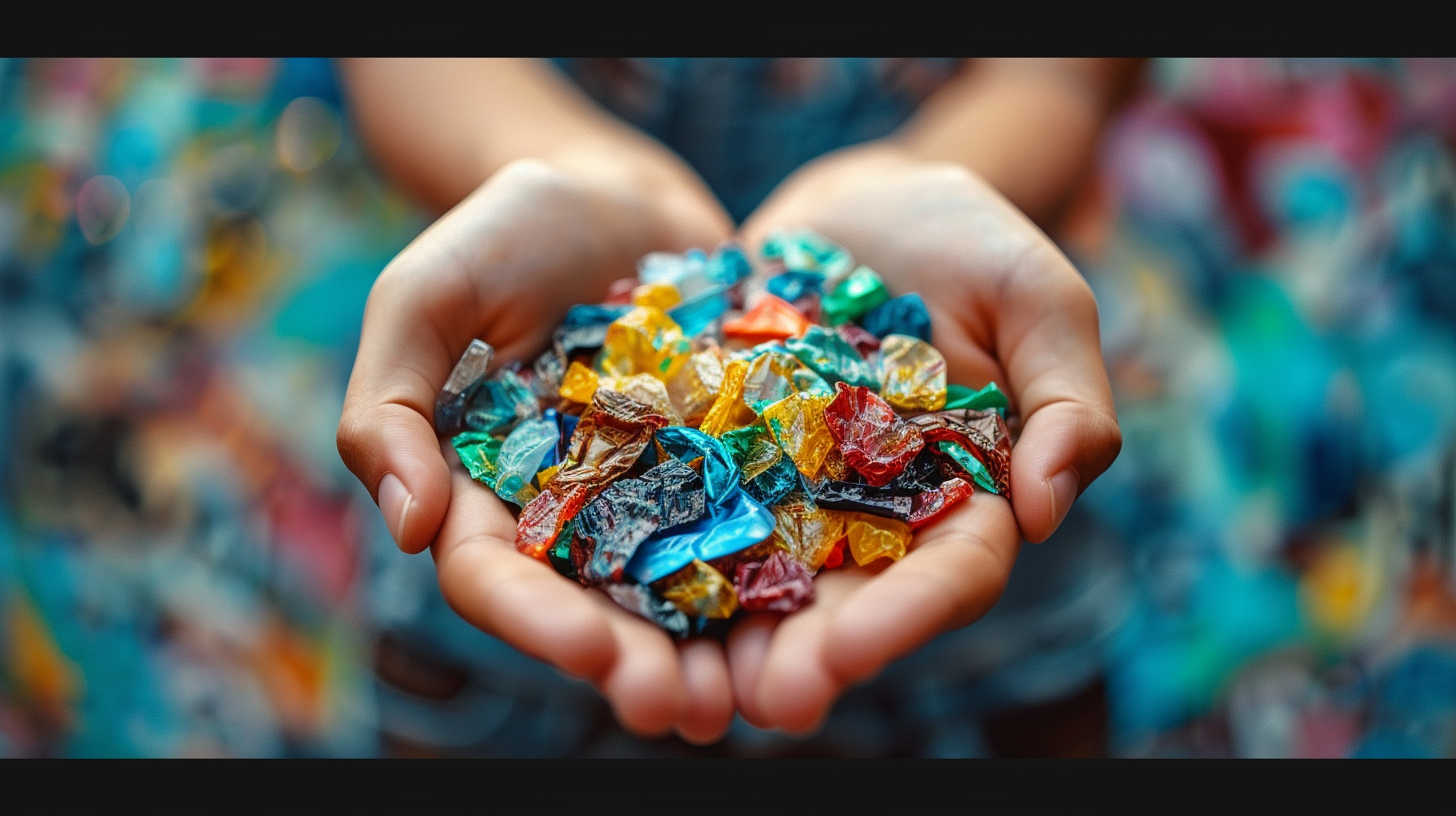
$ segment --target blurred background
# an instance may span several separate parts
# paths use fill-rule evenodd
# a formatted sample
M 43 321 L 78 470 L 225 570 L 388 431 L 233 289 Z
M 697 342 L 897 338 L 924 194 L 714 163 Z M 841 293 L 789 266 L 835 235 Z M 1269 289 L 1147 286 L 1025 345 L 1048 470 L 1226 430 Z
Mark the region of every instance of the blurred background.
M 0 60 L 0 756 L 783 755 L 1452 756 L 1456 746 L 1456 61 L 1161 60 L 1148 63 L 1138 94 L 1118 115 L 1058 240 L 1098 292 L 1105 351 L 1126 443 L 1118 462 L 1085 494 L 1063 534 L 1096 541 L 1065 604 L 1069 621 L 1097 617 L 1094 636 L 1034 672 L 919 686 L 897 695 L 874 687 L 849 694 L 823 734 L 793 741 L 737 723 L 719 746 L 636 740 L 620 731 L 595 693 L 470 628 L 443 605 L 429 558 L 398 554 L 370 498 L 338 460 L 333 436 L 372 278 L 429 220 L 375 172 L 351 131 L 334 70 L 325 60 Z M 971 652 L 996 655 L 999 631 L 1018 628 L 1011 590 Z M 1004 704 L 1042 678 L 1075 676 L 1061 691 Z

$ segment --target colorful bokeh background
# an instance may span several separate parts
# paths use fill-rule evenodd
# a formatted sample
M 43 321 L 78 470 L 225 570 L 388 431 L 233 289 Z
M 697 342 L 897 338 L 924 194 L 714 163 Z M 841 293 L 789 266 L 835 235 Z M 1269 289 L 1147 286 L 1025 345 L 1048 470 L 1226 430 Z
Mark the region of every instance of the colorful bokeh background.
M 339 462 L 333 438 L 372 278 L 429 220 L 374 171 L 352 131 L 333 69 L 325 60 L 0 60 L 0 755 L 78 756 L 479 754 L 527 756 L 688 753 L 686 746 L 626 737 L 593 692 L 466 626 L 440 600 L 429 558 L 398 554 L 368 496 Z M 1122 456 L 1080 501 L 1080 519 L 1116 552 L 1117 618 L 1095 646 L 1107 753 L 1135 756 L 1452 756 L 1456 745 L 1456 61 L 1168 60 L 1149 62 L 1138 93 L 1117 116 L 1058 239 L 1098 292 L 1105 352 L 1125 438 Z M 850 727 L 829 730 L 799 753 L 977 753 L 977 739 L 867 742 Z M 718 752 L 764 755 L 773 741 L 739 722 Z

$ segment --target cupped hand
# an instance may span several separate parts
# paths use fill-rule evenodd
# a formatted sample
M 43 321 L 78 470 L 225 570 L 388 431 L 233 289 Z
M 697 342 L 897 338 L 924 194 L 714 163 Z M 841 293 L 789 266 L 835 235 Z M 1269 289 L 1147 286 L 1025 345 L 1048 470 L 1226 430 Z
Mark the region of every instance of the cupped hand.
M 574 303 L 600 301 L 613 280 L 633 274 L 636 260 L 648 251 L 711 247 L 730 234 L 731 222 L 699 182 L 674 171 L 626 167 L 615 153 L 608 157 L 576 155 L 552 162 L 522 161 L 504 167 L 402 251 L 379 276 L 368 300 L 359 348 L 337 436 L 341 457 L 375 498 L 398 545 L 412 554 L 431 546 L 444 598 L 470 623 L 526 653 L 593 683 L 611 703 L 622 725 L 639 734 L 656 735 L 674 728 L 687 739 L 702 742 L 718 739 L 732 721 L 733 701 L 722 647 L 714 641 L 690 640 L 677 645 L 654 625 L 621 609 L 599 592 L 585 589 L 514 549 L 515 520 L 501 499 L 468 477 L 450 447 L 437 439 L 433 421 L 434 399 L 458 358 L 474 337 L 494 345 L 498 362 L 530 361 L 547 346 L 552 329 Z
M 962 166 L 919 161 L 891 143 L 877 143 L 834 153 L 807 165 L 785 181 L 744 225 L 744 245 L 756 248 L 773 228 L 810 228 L 846 247 L 858 261 L 878 271 L 893 294 L 920 292 L 932 317 L 934 345 L 945 355 L 950 382 L 976 387 L 994 380 L 1006 391 L 1022 423 L 1012 458 L 1012 501 L 981 491 L 940 521 L 918 532 L 905 557 L 896 563 L 826 570 L 816 581 L 816 602 L 794 614 L 752 616 L 729 633 L 729 661 L 738 707 L 751 724 L 802 733 L 817 728 L 840 693 L 943 632 L 966 625 L 988 612 L 1003 591 L 1022 540 L 1041 542 L 1055 530 L 1080 492 L 1109 466 L 1122 444 L 1100 349 L 1096 305 L 1089 286 L 1056 246 L 1006 199 Z

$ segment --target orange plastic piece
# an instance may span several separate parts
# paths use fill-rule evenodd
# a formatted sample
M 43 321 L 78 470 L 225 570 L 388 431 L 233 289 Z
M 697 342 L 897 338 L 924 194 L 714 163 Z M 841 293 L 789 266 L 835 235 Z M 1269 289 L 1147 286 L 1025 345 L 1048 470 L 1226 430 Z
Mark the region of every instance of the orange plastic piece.
M 752 345 L 795 337 L 802 337 L 813 324 L 809 319 L 791 304 L 772 294 L 764 294 L 755 306 L 738 318 L 723 323 L 723 332 L 726 337 L 736 339 Z

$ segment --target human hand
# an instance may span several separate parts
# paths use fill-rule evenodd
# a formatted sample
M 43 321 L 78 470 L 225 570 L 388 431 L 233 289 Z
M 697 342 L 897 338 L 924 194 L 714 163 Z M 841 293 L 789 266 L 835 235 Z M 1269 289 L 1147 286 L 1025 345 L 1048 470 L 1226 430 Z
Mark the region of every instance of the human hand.
M 937 523 L 918 532 L 905 558 L 888 566 L 846 567 L 819 574 L 814 604 L 788 616 L 761 614 L 745 619 L 728 636 L 729 661 L 738 709 L 751 724 L 802 733 L 817 728 L 840 693 L 941 633 L 968 624 L 988 612 L 1004 589 L 1022 539 L 1040 543 L 1056 529 L 1077 495 L 1109 466 L 1122 442 L 1100 350 L 1096 304 L 1088 285 L 1052 242 L 1000 194 L 961 166 L 919 161 L 889 142 L 842 150 L 810 163 L 785 181 L 744 225 L 744 245 L 758 247 L 772 228 L 810 228 L 839 243 L 882 276 L 892 293 L 920 292 L 932 317 L 934 345 L 945 355 L 949 381 L 976 387 L 992 380 L 1004 387 L 1023 424 L 1012 458 L 1012 500 L 980 491 Z
M 435 397 L 458 358 L 474 337 L 494 345 L 498 361 L 534 360 L 571 304 L 600 301 L 613 280 L 633 274 L 636 260 L 649 251 L 712 247 L 730 234 L 731 221 L 691 173 L 654 158 L 631 162 L 632 147 L 578 152 L 549 162 L 523 161 L 506 166 L 411 243 L 380 275 L 371 291 L 337 438 L 342 459 L 374 496 L 398 545 L 412 554 L 431 546 L 443 595 L 463 619 L 528 654 L 593 683 L 609 701 L 622 725 L 638 734 L 655 735 L 674 728 L 685 738 L 700 743 L 718 739 L 731 722 L 733 703 L 722 645 L 697 638 L 676 644 L 656 626 L 623 610 L 599 592 L 586 590 L 514 548 L 516 521 L 501 500 L 468 477 L 448 444 L 440 445 L 433 423 Z

